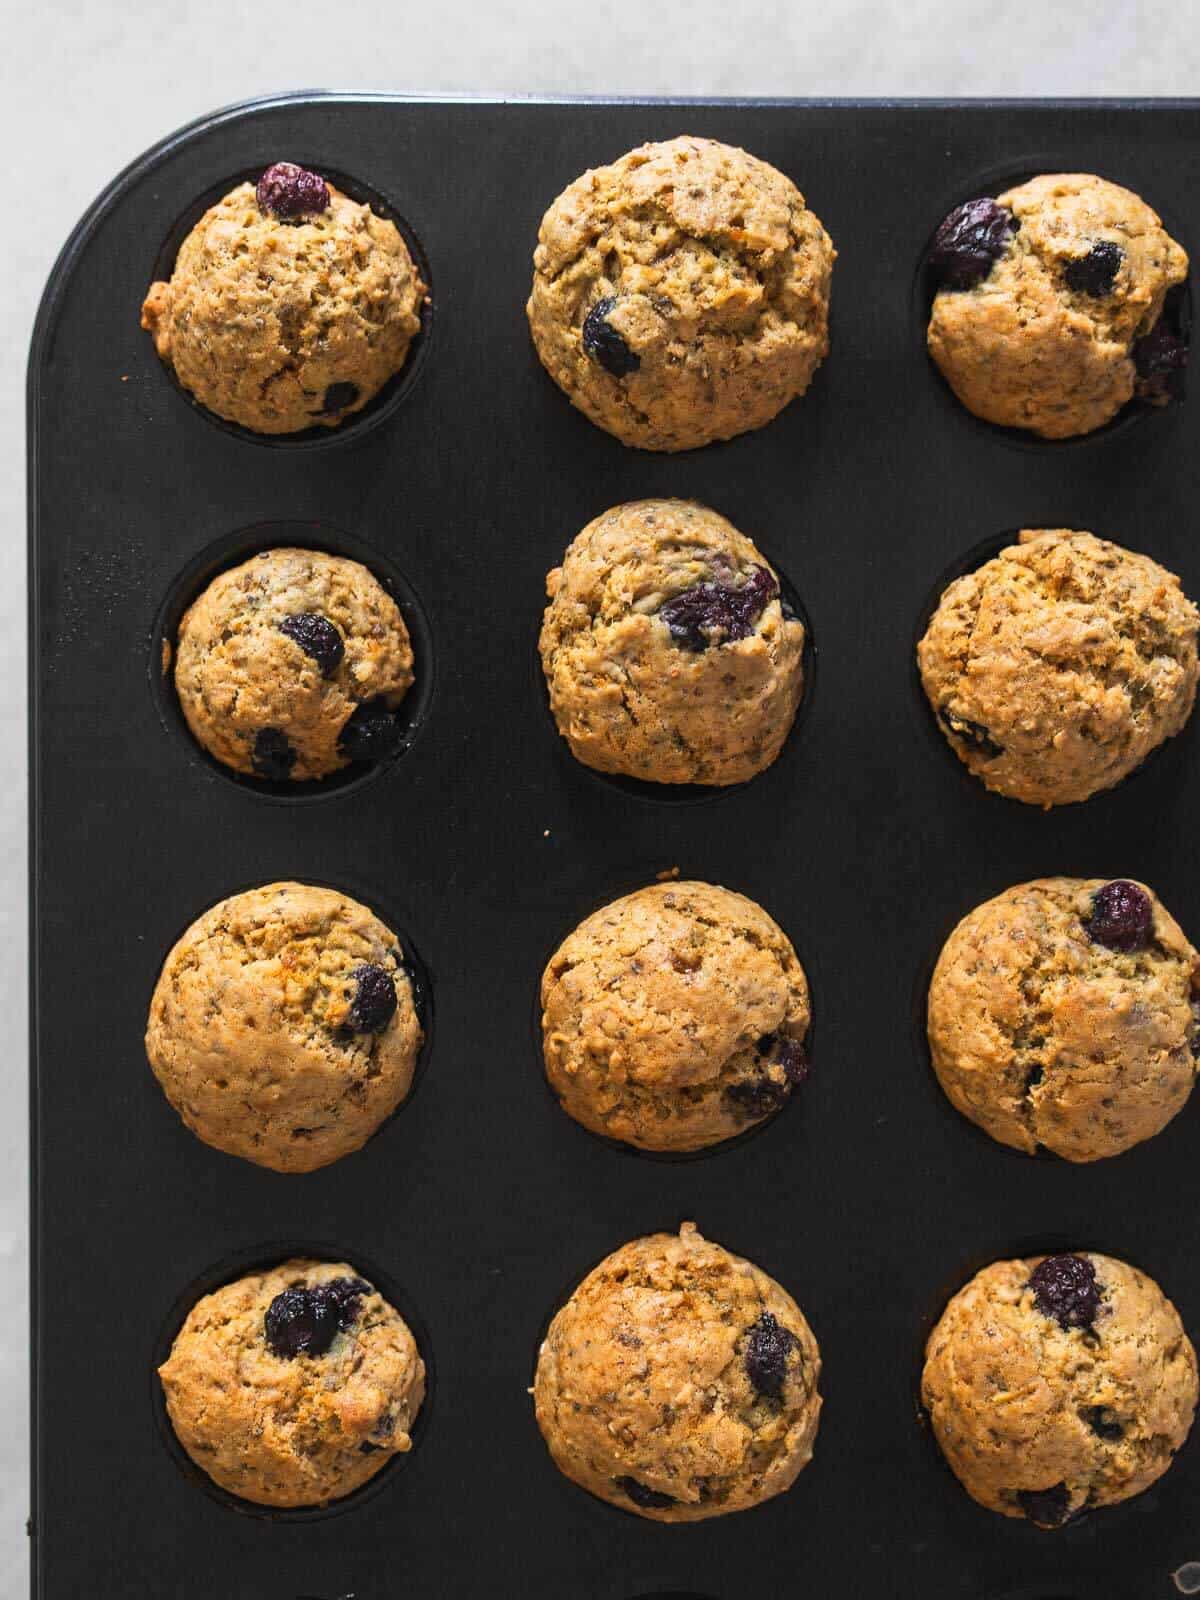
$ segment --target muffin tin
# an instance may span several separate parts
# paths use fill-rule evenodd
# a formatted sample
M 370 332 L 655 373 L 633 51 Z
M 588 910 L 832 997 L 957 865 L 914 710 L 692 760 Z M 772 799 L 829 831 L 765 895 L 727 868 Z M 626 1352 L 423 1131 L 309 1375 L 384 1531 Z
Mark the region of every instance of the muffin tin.
M 1189 1512 L 1200 1485 L 1200 1437 L 1148 1494 L 1052 1534 L 978 1510 L 952 1478 L 919 1418 L 915 1382 L 923 1339 L 952 1291 L 994 1257 L 1076 1246 L 1106 1250 L 1149 1271 L 1200 1335 L 1200 1269 L 1194 1249 L 1200 1097 L 1154 1141 L 1091 1168 L 1024 1159 L 982 1138 L 942 1103 L 911 1019 L 931 959 L 954 919 L 1009 884 L 1046 873 L 1139 877 L 1153 885 L 1193 939 L 1200 935 L 1200 867 L 1188 843 L 1200 800 L 1200 747 L 1189 729 L 1132 781 L 1079 807 L 1043 814 L 986 794 L 934 736 L 911 661 L 914 633 L 938 576 L 1019 526 L 1081 526 L 1156 556 L 1199 596 L 1200 401 L 1064 446 L 1026 446 L 953 406 L 920 347 L 920 252 L 945 211 L 1002 172 L 1091 169 L 1138 189 L 1196 258 L 1200 104 L 506 104 L 304 95 L 242 106 L 199 122 L 135 162 L 91 208 L 55 267 L 37 325 L 29 373 L 33 787 L 34 1594 L 241 1600 L 382 1600 L 399 1592 L 626 1600 L 639 1596 L 811 1593 L 1114 1600 L 1173 1593 L 1170 1572 L 1200 1555 Z M 739 143 L 793 176 L 837 243 L 831 354 L 808 394 L 763 431 L 674 458 L 628 451 L 577 414 L 538 367 L 523 319 L 537 225 L 548 202 L 584 168 L 681 131 Z M 814 1460 L 791 1492 L 755 1511 L 690 1527 L 660 1527 L 591 1500 L 555 1472 L 525 1393 L 548 1316 L 591 1266 L 624 1240 L 684 1220 L 774 1275 L 799 1300 L 823 1347 L 825 1407 Z M 689 495 L 715 506 L 767 550 L 794 583 L 820 642 L 820 690 L 778 764 L 750 785 L 688 806 L 604 781 L 573 762 L 552 728 L 532 665 L 547 573 L 584 522 L 619 500 Z M 334 884 L 397 920 L 424 960 L 438 1022 L 419 1096 L 358 1155 L 307 1177 L 283 1177 L 217 1154 L 187 1134 L 155 1085 L 141 1049 L 146 1007 L 164 954 L 185 923 L 226 893 L 284 876 Z M 528 1020 L 544 960 L 563 933 L 597 905 L 672 868 L 749 893 L 777 919 L 803 955 L 820 1021 L 812 1080 L 754 1138 L 675 1164 L 614 1150 L 570 1122 L 547 1094 Z M 305 162 L 386 196 L 432 269 L 433 319 L 421 338 L 422 370 L 377 420 L 273 451 L 185 405 L 137 320 L 158 257 L 198 200 L 280 157 Z M 195 1295 L 244 1268 L 300 1249 L 352 1262 L 378 1279 L 415 1329 L 437 1385 L 412 1455 L 329 1510 L 280 1516 L 230 1501 L 185 1468 L 163 1420 L 153 1369 Z M 216 771 L 173 722 L 161 679 L 161 626 L 213 553 L 224 566 L 259 548 L 268 521 L 365 560 L 418 608 L 419 738 L 369 781 L 332 783 L 302 804 Z

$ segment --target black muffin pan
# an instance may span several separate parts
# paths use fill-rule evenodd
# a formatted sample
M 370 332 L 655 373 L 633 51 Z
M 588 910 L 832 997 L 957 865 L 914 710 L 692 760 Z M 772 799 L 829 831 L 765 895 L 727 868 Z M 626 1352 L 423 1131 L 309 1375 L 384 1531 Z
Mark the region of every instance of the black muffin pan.
M 1022 1158 L 983 1138 L 948 1107 L 933 1080 L 918 1023 L 931 959 L 955 919 L 1007 885 L 1044 873 L 1140 877 L 1200 939 L 1200 742 L 1191 728 L 1118 790 L 1048 815 L 987 794 L 936 736 L 912 666 L 913 635 L 940 579 L 1012 528 L 1086 527 L 1160 559 L 1200 597 L 1200 400 L 1127 416 L 1092 439 L 1046 446 L 974 422 L 924 358 L 921 251 L 957 201 L 1036 170 L 1094 170 L 1139 190 L 1193 255 L 1200 245 L 1200 103 L 454 103 L 308 94 L 242 106 L 198 122 L 137 160 L 92 206 L 53 271 L 34 337 L 29 386 L 32 687 L 34 1594 L 47 1600 L 388 1600 L 399 1595 L 584 1600 L 798 1594 L 996 1600 L 1168 1600 L 1173 1569 L 1199 1557 L 1200 1436 L 1151 1492 L 1052 1534 L 977 1509 L 944 1467 L 917 1405 L 921 1343 L 950 1293 L 991 1258 L 1071 1246 L 1113 1252 L 1153 1274 L 1200 1336 L 1200 1097 L 1150 1144 L 1090 1168 Z M 662 457 L 626 449 L 576 413 L 538 366 L 523 313 L 539 217 L 564 184 L 641 142 L 683 131 L 741 144 L 794 177 L 836 242 L 831 354 L 806 396 L 765 429 L 699 452 Z M 686 1220 L 779 1278 L 805 1308 L 823 1348 L 825 1408 L 814 1461 L 789 1493 L 749 1513 L 683 1527 L 657 1526 L 593 1500 L 556 1473 L 537 1433 L 527 1389 L 548 1315 L 590 1267 L 624 1240 Z M 696 497 L 726 514 L 780 564 L 812 623 L 821 680 L 783 757 L 753 784 L 681 805 L 649 788 L 608 783 L 573 762 L 549 720 L 533 659 L 547 573 L 582 524 L 619 501 L 660 494 Z M 418 951 L 437 1025 L 416 1097 L 359 1153 L 312 1176 L 280 1176 L 207 1149 L 181 1126 L 145 1065 L 142 1037 L 150 993 L 168 946 L 192 918 L 227 893 L 283 877 L 338 885 L 390 917 Z M 658 1161 L 601 1143 L 566 1118 L 546 1090 L 529 1021 L 542 966 L 558 940 L 595 905 L 673 868 L 750 894 L 791 934 L 808 969 L 819 1023 L 812 1077 L 780 1117 L 753 1136 L 689 1161 Z M 386 205 L 427 265 L 433 300 L 411 368 L 363 417 L 319 438 L 267 443 L 208 419 L 175 385 L 137 324 L 144 291 L 202 202 L 281 157 L 315 166 Z M 349 1260 L 384 1286 L 412 1323 L 435 1381 L 413 1452 L 340 1506 L 281 1517 L 221 1495 L 185 1461 L 167 1426 L 153 1372 L 196 1294 L 297 1248 Z M 386 767 L 294 793 L 233 779 L 195 749 L 161 674 L 162 640 L 206 574 L 274 541 L 352 553 L 390 583 L 413 628 L 418 673 L 406 746 Z

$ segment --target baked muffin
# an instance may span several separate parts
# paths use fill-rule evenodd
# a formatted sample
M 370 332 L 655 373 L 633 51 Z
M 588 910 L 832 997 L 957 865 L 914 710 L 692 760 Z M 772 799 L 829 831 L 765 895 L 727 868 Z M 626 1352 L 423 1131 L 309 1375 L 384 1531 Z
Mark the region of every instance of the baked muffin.
M 282 548 L 264 552 L 214 578 L 181 619 L 175 653 L 174 680 L 181 708 L 194 738 L 217 760 L 243 774 L 281 782 L 320 779 L 356 761 L 379 761 L 398 748 L 404 733 L 395 715 L 413 682 L 413 655 L 408 631 L 397 604 L 364 565 L 308 549 Z
M 159 1371 L 170 1421 L 188 1457 L 222 1488 L 247 1500 L 274 1507 L 315 1506 L 347 1495 L 375 1476 L 395 1456 L 411 1450 L 410 1434 L 425 1394 L 425 1369 L 411 1331 L 396 1310 L 348 1264 L 293 1259 L 269 1270 L 251 1273 L 197 1301 Z
M 206 212 L 182 244 L 169 282 L 153 282 L 142 305 L 141 326 L 152 334 L 158 355 L 171 366 L 180 383 L 214 414 L 262 434 L 287 434 L 315 427 L 334 427 L 365 406 L 405 363 L 427 293 L 398 229 L 312 172 L 282 161 L 267 169 L 256 184 L 242 183 Z
M 947 587 L 917 649 L 924 689 L 954 753 L 990 790 L 1045 808 L 1084 800 L 1124 779 L 1162 742 L 1180 732 L 1192 710 L 1197 685 L 1197 632 L 1200 616 L 1175 576 L 1147 557 L 1081 531 L 1023 530 L 1017 543 Z
M 921 1394 L 936 1437 L 949 1465 L 973 1499 L 988 1509 L 1047 1528 L 1059 1527 L 1083 1510 L 1115 1504 L 1145 1490 L 1165 1472 L 1189 1433 L 1197 1398 L 1197 1358 L 1174 1307 L 1151 1279 L 1121 1261 L 1093 1252 L 995 1262 L 981 1271 L 950 1301 L 927 1343 Z
M 1162 405 L 1181 390 L 1187 350 L 1181 295 L 1188 269 L 1187 253 L 1165 232 L 1158 215 L 1134 193 L 1090 174 L 1054 174 L 1037 177 L 992 199 L 975 199 L 957 208 L 942 222 L 929 257 L 937 288 L 927 334 L 929 352 L 963 405 L 986 421 L 1056 439 L 1088 433 L 1109 421 L 1134 396 Z
M 556 1465 L 567 1477 L 602 1500 L 657 1522 L 691 1522 L 746 1509 L 788 1489 L 811 1459 L 821 1404 L 818 1388 L 821 1366 L 818 1345 L 798 1305 L 777 1283 L 754 1265 L 701 1238 L 693 1224 L 685 1221 L 678 1236 L 660 1233 L 626 1243 L 592 1270 L 554 1317 L 539 1353 L 534 1390 L 536 1419 Z
M 549 572 L 540 648 L 554 719 L 576 758 L 591 768 L 660 783 L 736 784 L 752 777 L 774 762 L 791 728 L 802 695 L 805 630 L 783 601 L 777 577 L 754 544 L 717 513 L 691 501 L 643 500 L 616 507 L 590 523 L 569 546 L 561 566 Z
M 1192 1090 L 1200 1041 L 1200 956 L 1150 890 L 1128 880 L 1049 878 L 1016 886 L 978 907 L 960 922 L 942 951 L 929 988 L 928 1033 L 935 1072 L 953 1106 L 1000 1142 L 1032 1154 L 1042 1148 L 1079 1163 L 1115 1155 L 1158 1133 L 1183 1108 Z
M 402 950 L 395 934 L 367 908 L 335 890 L 282 881 L 233 896 L 219 903 L 193 923 L 166 958 L 151 1003 L 145 1043 L 150 1064 L 169 1101 L 193 1133 L 213 1147 L 279 1172 L 308 1172 L 358 1150 L 404 1100 L 412 1084 L 422 1033 Z
M 543 1047 L 547 1077 L 566 1112 L 591 1131 L 651 1151 L 697 1150 L 735 1135 L 777 1112 L 809 1073 L 804 1041 L 811 1021 L 807 978 L 786 935 L 758 904 L 719 886 L 686 881 L 654 884 L 615 901 L 589 917 L 564 941 L 544 971 L 541 988 Z
M 788 177 L 742 150 L 702 138 L 684 137 L 636 148 L 611 165 L 586 172 L 561 194 L 542 218 L 527 315 L 541 363 L 571 401 L 595 423 L 629 445 L 660 452 L 690 449 L 761 427 L 806 389 L 828 350 L 828 310 L 834 250 L 825 231 Z

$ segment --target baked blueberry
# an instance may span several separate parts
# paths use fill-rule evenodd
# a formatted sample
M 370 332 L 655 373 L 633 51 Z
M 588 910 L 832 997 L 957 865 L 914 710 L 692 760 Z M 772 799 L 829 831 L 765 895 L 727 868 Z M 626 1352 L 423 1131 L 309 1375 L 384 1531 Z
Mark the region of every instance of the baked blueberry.
M 608 319 L 618 301 L 613 297 L 606 297 L 597 301 L 589 310 L 582 325 L 582 343 L 586 355 L 614 377 L 622 378 L 639 369 L 641 364 L 640 357 L 634 352 Z
M 1085 1408 L 1081 1414 L 1088 1425 L 1097 1436 L 1111 1442 L 1119 1440 L 1124 1437 L 1124 1428 L 1121 1423 L 1113 1419 L 1109 1408 L 1097 1405 Z
M 311 1287 L 296 1287 L 285 1290 L 271 1301 L 264 1319 L 264 1336 L 273 1353 L 280 1357 L 290 1359 L 302 1354 L 321 1355 L 327 1352 L 337 1334 L 347 1329 L 355 1319 L 362 1296 L 371 1292 L 369 1284 L 358 1278 L 340 1278 Z
M 986 760 L 994 760 L 1003 754 L 1003 750 L 991 737 L 986 727 L 979 723 L 962 717 L 943 706 L 936 714 L 947 735 L 964 743 Z
M 379 762 L 394 752 L 402 743 L 402 729 L 392 709 L 384 699 L 376 699 L 360 704 L 345 723 L 339 736 L 338 747 L 341 754 L 351 761 Z
M 1127 880 L 1114 880 L 1103 885 L 1093 896 L 1091 913 L 1084 924 L 1090 940 L 1117 951 L 1130 953 L 1146 948 L 1153 939 L 1153 908 L 1149 897 L 1139 885 Z
M 1139 397 L 1151 404 L 1162 405 L 1183 397 L 1189 356 L 1190 332 L 1190 306 L 1185 283 L 1168 291 L 1158 320 L 1150 332 L 1137 341 L 1132 349 L 1137 376 L 1136 390 Z
M 1068 262 L 1064 272 L 1065 281 L 1072 290 L 1098 297 L 1110 294 L 1120 267 L 1125 258 L 1124 250 L 1113 241 L 1101 240 L 1096 243 L 1087 254 Z
M 1061 1483 L 1045 1490 L 1016 1490 L 1016 1497 L 1027 1519 L 1039 1526 L 1053 1528 L 1061 1526 L 1066 1519 L 1069 1502 L 1069 1493 L 1065 1484 Z
M 675 1504 L 674 1497 L 652 1489 L 630 1476 L 624 1476 L 614 1480 L 620 1488 L 637 1506 L 644 1508 L 661 1508 Z
M 748 1332 L 744 1355 L 746 1371 L 757 1392 L 777 1400 L 781 1398 L 787 1373 L 788 1356 L 797 1343 L 795 1336 L 769 1312 L 763 1311 Z
M 788 1098 L 787 1089 L 764 1073 L 762 1075 L 738 1081 L 728 1086 L 725 1092 L 728 1099 L 754 1119 L 765 1117 L 780 1109 Z
M 939 226 L 927 259 L 941 287 L 953 289 L 970 289 L 986 277 L 1007 247 L 1009 239 L 1020 227 L 1013 213 L 988 196 L 963 203 L 950 212 Z
M 283 782 L 289 778 L 296 759 L 296 753 L 283 732 L 279 728 L 270 727 L 259 730 L 255 738 L 252 757 L 253 772 L 258 776 L 273 781 Z
M 355 1033 L 380 1033 L 386 1027 L 398 1007 L 394 980 L 390 972 L 376 964 L 363 964 L 353 969 L 350 975 L 356 986 L 355 993 L 343 1025 L 345 1031 Z
M 1055 1320 L 1064 1330 L 1092 1328 L 1100 1303 L 1100 1293 L 1093 1264 L 1087 1258 L 1072 1254 L 1060 1254 L 1047 1257 L 1038 1264 L 1030 1274 L 1029 1285 L 1034 1291 L 1034 1303 L 1042 1314 Z
M 778 591 L 778 582 L 765 567 L 755 566 L 749 578 L 739 587 L 716 582 L 701 583 L 681 593 L 662 606 L 659 613 L 677 644 L 696 652 L 749 636 L 757 619 Z
M 259 178 L 255 193 L 260 209 L 284 220 L 289 220 L 320 214 L 328 208 L 330 201 L 329 189 L 324 180 L 316 173 L 289 162 L 278 162 L 269 167 Z
M 316 613 L 301 613 L 287 616 L 279 624 L 280 631 L 297 643 L 303 651 L 316 661 L 323 676 L 330 677 L 337 668 L 344 657 L 344 642 L 337 628 L 325 617 Z
M 340 412 L 354 405 L 358 398 L 360 391 L 356 384 L 348 382 L 341 382 L 330 385 L 323 394 L 322 412 L 327 415 Z

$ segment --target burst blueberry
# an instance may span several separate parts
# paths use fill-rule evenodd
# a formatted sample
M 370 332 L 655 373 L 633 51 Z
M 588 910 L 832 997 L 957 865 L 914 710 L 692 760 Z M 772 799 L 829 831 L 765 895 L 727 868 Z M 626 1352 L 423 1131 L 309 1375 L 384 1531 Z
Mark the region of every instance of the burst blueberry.
M 269 1347 L 279 1358 L 292 1359 L 301 1354 L 320 1355 L 328 1351 L 338 1333 L 347 1330 L 357 1316 L 362 1296 L 371 1292 L 370 1285 L 360 1278 L 341 1278 L 313 1286 L 300 1286 L 283 1291 L 272 1300 L 264 1318 L 264 1334 Z
M 1065 281 L 1073 291 L 1103 298 L 1111 293 L 1118 272 L 1125 257 L 1123 249 L 1113 241 L 1102 240 L 1093 245 L 1086 255 L 1068 262 L 1064 272 Z
M 1011 236 L 1019 227 L 1018 221 L 1008 209 L 1000 206 L 992 198 L 982 197 L 964 203 L 949 213 L 937 231 L 927 259 L 940 287 L 957 290 L 972 288 L 988 276 L 997 260 L 1004 254 Z
M 330 203 L 330 192 L 324 180 L 316 173 L 289 162 L 278 162 L 269 167 L 259 179 L 256 188 L 256 198 L 260 209 L 284 220 L 292 220 L 325 212 Z
M 694 652 L 702 652 L 715 645 L 735 641 L 749 636 L 757 619 L 779 590 L 777 580 L 765 567 L 755 566 L 750 576 L 740 588 L 716 582 L 704 582 L 684 591 L 663 605 L 659 614 L 667 626 L 675 643 Z
M 342 1025 L 344 1030 L 351 1033 L 380 1033 L 385 1029 L 396 1011 L 398 1003 L 394 979 L 388 970 L 376 964 L 360 964 L 351 971 L 350 976 L 355 985 L 354 996 Z
M 377 762 L 392 754 L 402 742 L 402 731 L 394 713 L 381 698 L 361 703 L 343 726 L 339 738 L 339 751 L 351 761 Z
M 761 1394 L 774 1399 L 781 1399 L 787 1374 L 788 1357 L 799 1341 L 772 1313 L 763 1311 L 748 1332 L 743 1357 L 747 1373 L 755 1389 Z
M 285 735 L 280 729 L 269 727 L 259 730 L 256 736 L 251 761 L 255 774 L 267 780 L 282 782 L 288 779 L 296 760 L 296 753 Z
M 1034 1302 L 1038 1311 L 1057 1322 L 1064 1329 L 1090 1329 L 1094 1323 L 1100 1302 L 1100 1293 L 1093 1265 L 1087 1258 L 1066 1253 L 1047 1257 L 1033 1270 L 1028 1284 L 1034 1290 Z
M 340 632 L 326 617 L 315 613 L 301 613 L 287 616 L 279 623 L 279 630 L 294 641 L 308 655 L 316 661 L 324 678 L 331 676 L 344 657 L 344 643 Z
M 1083 924 L 1089 937 L 1094 942 L 1123 953 L 1130 953 L 1147 948 L 1153 938 L 1153 909 L 1149 896 L 1140 886 L 1127 880 L 1114 880 L 1104 885 L 1093 895 L 1091 912 Z
M 596 302 L 589 310 L 582 325 L 582 341 L 585 354 L 615 378 L 623 378 L 640 368 L 641 358 L 629 345 L 608 319 L 618 302 L 615 297 L 605 297 Z

